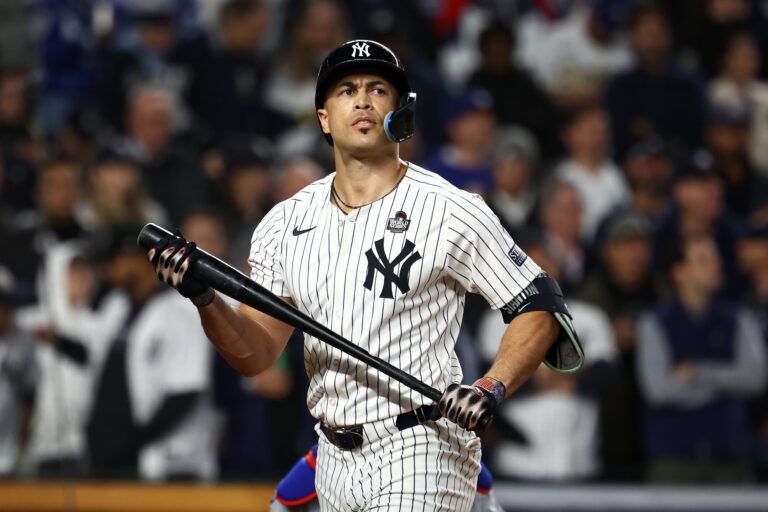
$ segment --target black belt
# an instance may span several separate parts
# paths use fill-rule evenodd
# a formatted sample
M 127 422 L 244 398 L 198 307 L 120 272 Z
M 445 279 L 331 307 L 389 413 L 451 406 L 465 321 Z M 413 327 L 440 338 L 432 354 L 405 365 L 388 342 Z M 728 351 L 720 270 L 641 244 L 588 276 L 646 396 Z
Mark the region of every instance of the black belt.
M 351 450 L 361 447 L 364 441 L 363 430 L 363 425 L 358 425 L 333 429 L 321 423 L 321 430 L 329 441 L 342 450 Z M 432 420 L 438 419 L 440 416 L 437 406 L 433 405 L 429 405 L 398 415 L 396 419 L 395 426 L 401 431 Z

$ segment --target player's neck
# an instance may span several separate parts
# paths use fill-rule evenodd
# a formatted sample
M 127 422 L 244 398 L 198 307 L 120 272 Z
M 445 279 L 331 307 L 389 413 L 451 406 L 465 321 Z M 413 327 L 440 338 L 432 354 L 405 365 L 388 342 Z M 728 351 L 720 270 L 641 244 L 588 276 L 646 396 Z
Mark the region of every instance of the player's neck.
M 397 184 L 404 174 L 406 167 L 405 163 L 400 160 L 397 153 L 365 158 L 357 158 L 349 156 L 343 156 L 336 153 L 336 175 L 334 179 L 334 185 L 335 191 L 341 201 L 335 201 L 345 212 L 351 210 L 343 204 L 357 206 L 369 204 L 388 194 Z

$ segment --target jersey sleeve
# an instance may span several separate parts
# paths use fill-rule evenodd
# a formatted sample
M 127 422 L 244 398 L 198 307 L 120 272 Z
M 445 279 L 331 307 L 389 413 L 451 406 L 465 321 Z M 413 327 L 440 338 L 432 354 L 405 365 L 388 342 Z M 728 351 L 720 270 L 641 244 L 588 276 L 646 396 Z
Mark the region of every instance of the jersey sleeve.
M 462 192 L 449 202 L 448 226 L 446 230 L 446 271 L 468 291 L 481 294 L 494 309 L 498 309 L 513 300 L 541 271 L 538 265 L 518 246 L 502 226 L 498 218 L 478 195 Z
M 256 228 L 252 237 L 248 262 L 251 269 L 250 276 L 254 281 L 280 297 L 288 297 L 289 293 L 285 284 L 283 268 L 281 258 L 281 246 L 285 228 L 285 214 L 284 204 L 280 203 L 268 212 Z

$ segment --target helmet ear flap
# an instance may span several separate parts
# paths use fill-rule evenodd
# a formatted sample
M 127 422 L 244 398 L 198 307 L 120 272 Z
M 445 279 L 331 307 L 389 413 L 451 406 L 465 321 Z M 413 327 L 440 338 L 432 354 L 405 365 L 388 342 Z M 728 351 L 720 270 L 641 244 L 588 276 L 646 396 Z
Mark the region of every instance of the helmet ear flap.
M 399 107 L 395 110 L 387 114 L 384 121 L 384 127 L 387 137 L 393 142 L 399 143 L 412 137 L 415 132 L 415 108 L 417 95 L 413 92 L 409 92 L 401 97 L 399 103 Z

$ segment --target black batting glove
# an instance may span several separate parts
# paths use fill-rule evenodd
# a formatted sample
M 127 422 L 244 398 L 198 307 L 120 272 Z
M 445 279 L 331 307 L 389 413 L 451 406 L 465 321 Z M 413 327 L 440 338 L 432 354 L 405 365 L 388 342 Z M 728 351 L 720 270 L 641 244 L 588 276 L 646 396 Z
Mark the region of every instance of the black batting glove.
M 199 257 L 200 253 L 195 243 L 182 238 L 180 231 L 175 231 L 176 237 L 169 240 L 162 240 L 148 252 L 149 260 L 154 267 L 159 280 L 173 287 L 183 296 L 191 299 L 197 305 L 204 305 L 213 301 L 213 290 L 206 284 L 194 278 L 190 271 Z
M 498 404 L 503 400 L 505 393 L 505 387 L 501 382 L 485 377 L 477 381 L 471 386 L 467 385 L 451 384 L 443 394 L 438 404 L 439 412 L 449 420 L 468 430 L 482 431 L 490 424 Z

